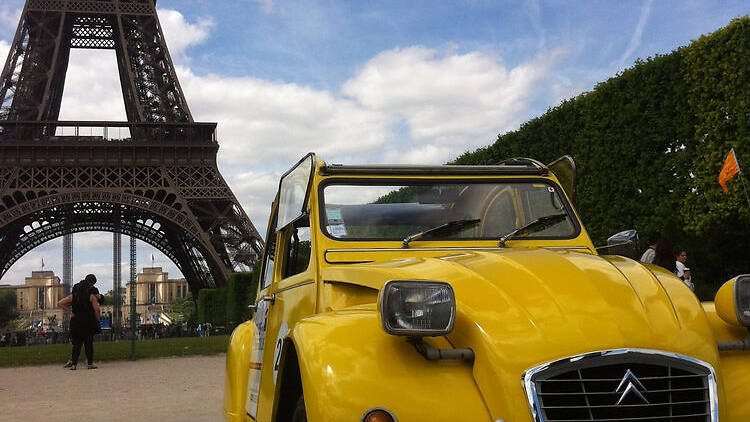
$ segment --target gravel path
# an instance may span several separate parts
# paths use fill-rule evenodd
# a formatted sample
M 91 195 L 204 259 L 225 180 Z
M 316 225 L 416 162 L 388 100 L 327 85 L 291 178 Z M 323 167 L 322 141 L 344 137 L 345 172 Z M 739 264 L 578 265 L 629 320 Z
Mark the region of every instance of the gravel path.
M 8 368 L 0 368 L 0 421 L 63 421 L 104 422 L 109 421 L 210 422 L 222 420 L 221 408 L 223 399 L 225 355 L 140 360 L 135 362 L 121 361 L 97 363 L 99 369 L 86 371 L 85 364 L 76 371 L 62 370 L 61 365 Z

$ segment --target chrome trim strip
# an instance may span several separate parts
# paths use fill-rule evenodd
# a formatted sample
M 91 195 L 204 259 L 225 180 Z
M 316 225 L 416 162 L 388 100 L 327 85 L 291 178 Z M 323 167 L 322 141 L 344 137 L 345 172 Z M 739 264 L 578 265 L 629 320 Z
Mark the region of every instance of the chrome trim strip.
M 569 357 L 545 363 L 534 367 L 526 371 L 522 376 L 521 381 L 526 393 L 533 419 L 536 422 L 546 422 L 538 410 L 541 408 L 536 390 L 535 385 L 531 380 L 534 375 L 550 368 L 551 366 L 575 362 L 587 358 L 634 353 L 650 355 L 658 355 L 675 359 L 684 360 L 707 369 L 709 373 L 707 376 L 710 404 L 710 422 L 719 422 L 718 403 L 717 378 L 714 368 L 709 364 L 703 361 L 687 356 L 671 352 L 667 352 L 658 350 L 633 348 L 623 348 L 610 350 L 596 351 Z
M 523 165 L 497 165 L 493 166 L 481 165 L 453 165 L 439 166 L 417 165 L 354 165 L 328 164 L 319 168 L 320 173 L 324 176 L 335 175 L 434 175 L 496 175 L 500 176 L 509 175 L 523 175 L 544 176 L 548 175 L 548 169 L 534 163 L 534 167 Z
M 311 281 L 308 281 L 293 285 L 282 288 L 273 292 L 274 295 L 296 288 L 312 284 L 316 281 L 313 280 L 309 280 Z
M 398 421 L 394 414 L 389 410 L 382 407 L 374 407 L 369 409 L 364 412 L 360 422 L 364 422 L 364 421 L 368 414 L 374 411 L 379 410 L 385 412 L 390 415 L 394 422 L 398 422 Z
M 409 248 L 408 251 L 440 251 L 447 250 L 445 251 L 466 250 L 495 250 L 514 249 L 511 247 L 496 247 L 445 247 L 423 248 Z M 395 251 L 399 251 L 403 252 L 405 249 L 399 247 L 397 248 L 353 248 L 331 249 L 326 250 L 325 253 L 334 252 L 372 252 Z M 561 249 L 584 250 L 591 250 L 590 248 L 583 246 L 542 246 L 541 249 Z

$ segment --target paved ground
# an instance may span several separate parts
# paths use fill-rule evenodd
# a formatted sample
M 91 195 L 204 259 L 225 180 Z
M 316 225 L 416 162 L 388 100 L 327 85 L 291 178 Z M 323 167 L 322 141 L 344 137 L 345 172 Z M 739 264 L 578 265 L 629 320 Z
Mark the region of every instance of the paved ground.
M 223 393 L 225 355 L 140 360 L 135 362 L 121 361 L 99 363 L 99 369 L 93 370 L 80 369 L 73 371 L 62 369 L 60 365 L 10 368 L 0 368 L 0 421 L 80 421 L 87 422 L 128 421 L 147 422 L 151 421 L 168 422 L 210 422 L 222 420 L 221 412 Z

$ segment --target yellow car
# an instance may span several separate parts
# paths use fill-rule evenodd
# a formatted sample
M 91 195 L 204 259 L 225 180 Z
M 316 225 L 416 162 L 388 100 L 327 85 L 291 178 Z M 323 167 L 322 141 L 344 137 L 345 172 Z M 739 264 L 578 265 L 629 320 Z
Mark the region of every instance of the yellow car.
M 739 276 L 724 284 L 713 303 L 701 303 L 682 281 L 664 269 L 622 257 L 599 255 L 573 207 L 575 170 L 571 160 L 559 160 L 549 167 L 530 159 L 512 159 L 495 166 L 363 166 L 329 165 L 310 153 L 282 177 L 271 212 L 254 317 L 233 331 L 227 356 L 224 414 L 227 421 L 397 422 L 446 421 L 530 422 L 595 421 L 750 422 L 750 344 L 747 327 L 750 323 L 750 276 Z

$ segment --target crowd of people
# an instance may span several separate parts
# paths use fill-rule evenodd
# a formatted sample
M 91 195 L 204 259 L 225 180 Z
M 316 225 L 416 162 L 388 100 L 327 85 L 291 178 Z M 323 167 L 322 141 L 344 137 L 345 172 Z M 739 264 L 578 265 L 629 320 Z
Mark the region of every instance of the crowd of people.
M 640 260 L 641 262 L 653 264 L 660 266 L 672 272 L 684 282 L 691 290 L 695 291 L 695 285 L 692 280 L 690 268 L 686 267 L 687 257 L 687 251 L 681 248 L 675 248 L 672 243 L 668 238 L 661 237 L 658 235 L 652 235 L 648 240 L 648 248 L 643 254 Z
M 66 342 L 65 337 L 63 332 L 59 331 L 52 327 L 46 329 L 40 324 L 34 321 L 29 329 L 25 330 L 0 332 L 0 347 L 22 346 L 33 345 L 54 344 Z
M 198 324 L 197 328 L 197 332 L 200 338 L 201 337 L 207 337 L 211 335 L 212 325 L 211 323 L 207 322 L 199 324 Z

